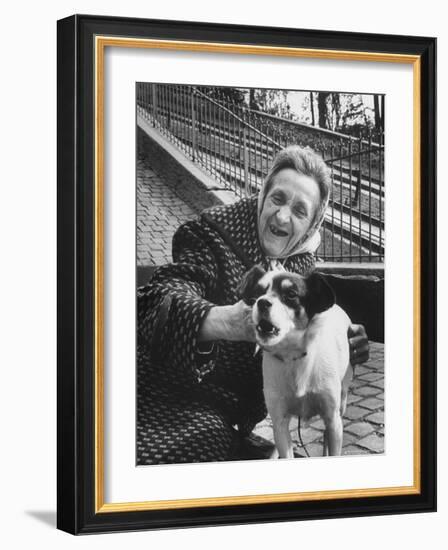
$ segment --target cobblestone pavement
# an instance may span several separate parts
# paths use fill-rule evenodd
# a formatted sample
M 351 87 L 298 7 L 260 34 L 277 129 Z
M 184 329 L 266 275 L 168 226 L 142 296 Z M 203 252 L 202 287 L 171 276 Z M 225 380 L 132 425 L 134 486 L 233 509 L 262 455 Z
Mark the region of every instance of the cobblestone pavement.
M 197 212 L 174 192 L 163 178 L 154 172 L 150 165 L 150 160 L 139 151 L 139 157 L 137 163 L 137 266 L 158 266 L 172 261 L 171 250 L 171 243 L 173 235 L 180 224 L 195 217 Z
M 355 374 L 349 392 L 347 409 L 343 420 L 344 426 L 343 455 L 375 454 L 384 453 L 384 345 L 370 342 L 370 358 L 368 362 L 355 368 Z M 302 440 L 310 456 L 322 456 L 323 428 L 323 421 L 317 418 L 310 422 L 309 426 L 301 429 Z M 255 435 L 273 443 L 272 426 L 271 418 L 267 417 L 264 421 L 258 424 L 254 431 Z M 295 448 L 295 456 L 306 456 L 298 440 L 297 425 L 297 419 L 291 422 L 291 433 Z

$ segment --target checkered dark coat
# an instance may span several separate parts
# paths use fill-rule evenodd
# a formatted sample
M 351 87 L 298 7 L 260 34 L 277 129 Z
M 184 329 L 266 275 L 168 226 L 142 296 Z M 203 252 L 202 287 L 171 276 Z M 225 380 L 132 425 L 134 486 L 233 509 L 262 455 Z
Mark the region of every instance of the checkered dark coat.
M 215 207 L 204 212 L 199 219 L 182 225 L 173 237 L 173 263 L 159 268 L 148 285 L 138 290 L 138 420 L 137 455 L 139 464 L 223 460 L 231 458 L 237 427 L 239 434 L 248 434 L 266 414 L 262 390 L 261 355 L 254 356 L 255 345 L 251 343 L 220 341 L 207 349 L 198 343 L 198 336 L 202 322 L 212 306 L 233 304 L 238 301 L 238 288 L 245 273 L 256 263 L 268 265 L 259 244 L 257 232 L 257 199 L 244 199 L 232 205 Z M 314 268 L 314 258 L 311 253 L 289 257 L 284 264 L 286 269 L 304 274 Z

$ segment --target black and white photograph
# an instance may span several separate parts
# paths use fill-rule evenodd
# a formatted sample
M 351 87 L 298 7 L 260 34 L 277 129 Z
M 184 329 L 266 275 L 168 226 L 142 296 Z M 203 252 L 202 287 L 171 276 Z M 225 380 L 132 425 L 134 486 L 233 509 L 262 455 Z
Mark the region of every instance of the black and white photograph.
M 377 550 L 381 545 L 417 550 L 445 537 L 448 518 L 448 477 L 443 466 L 448 444 L 443 432 L 448 420 L 448 401 L 442 393 L 448 382 L 440 344 L 448 306 L 446 245 L 448 186 L 443 184 L 443 154 L 448 148 L 448 34 L 442 1 L 400 3 L 380 0 L 368 6 L 354 0 L 315 3 L 229 0 L 222 2 L 169 0 L 165 2 L 101 0 L 38 3 L 27 1 L 4 4 L 2 42 L 2 192 L 0 223 L 2 230 L 2 395 L 2 548 L 89 550 L 107 544 L 108 550 L 124 546 L 192 550 L 267 549 L 294 544 L 312 549 Z
M 136 82 L 136 212 L 137 393 L 136 466 L 204 462 L 308 458 L 386 454 L 384 335 L 385 183 L 385 95 L 364 91 L 286 90 Z

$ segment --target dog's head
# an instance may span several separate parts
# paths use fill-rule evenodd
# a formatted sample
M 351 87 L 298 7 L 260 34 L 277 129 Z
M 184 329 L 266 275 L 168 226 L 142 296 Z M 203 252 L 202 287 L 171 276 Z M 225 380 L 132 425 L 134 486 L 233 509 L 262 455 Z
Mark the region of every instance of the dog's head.
M 263 346 L 275 346 L 292 330 L 306 330 L 310 321 L 314 315 L 325 311 L 334 305 L 335 301 L 334 293 L 323 277 L 316 272 L 305 278 L 294 273 L 273 271 L 266 272 L 259 266 L 254 266 L 246 275 L 240 288 L 240 296 L 246 304 L 253 306 L 252 316 L 256 329 L 257 341 Z

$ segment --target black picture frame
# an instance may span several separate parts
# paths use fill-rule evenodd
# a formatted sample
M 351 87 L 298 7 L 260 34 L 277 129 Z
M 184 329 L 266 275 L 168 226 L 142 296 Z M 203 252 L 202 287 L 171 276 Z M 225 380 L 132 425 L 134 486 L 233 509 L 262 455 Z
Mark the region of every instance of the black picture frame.
M 283 521 L 436 511 L 436 233 L 436 38 L 231 25 L 79 15 L 75 15 L 58 22 L 58 309 L 58 415 L 57 525 L 59 529 L 75 534 L 150 529 Z M 420 241 L 420 364 L 420 417 L 421 435 L 419 443 L 420 469 L 419 491 L 412 494 L 360 497 L 293 502 L 223 505 L 171 509 L 98 511 L 98 484 L 95 454 L 95 411 L 97 395 L 95 391 L 95 253 L 95 135 L 95 40 L 97 36 L 115 36 L 132 38 L 297 48 L 321 50 L 394 54 L 418 58 L 420 70 Z

